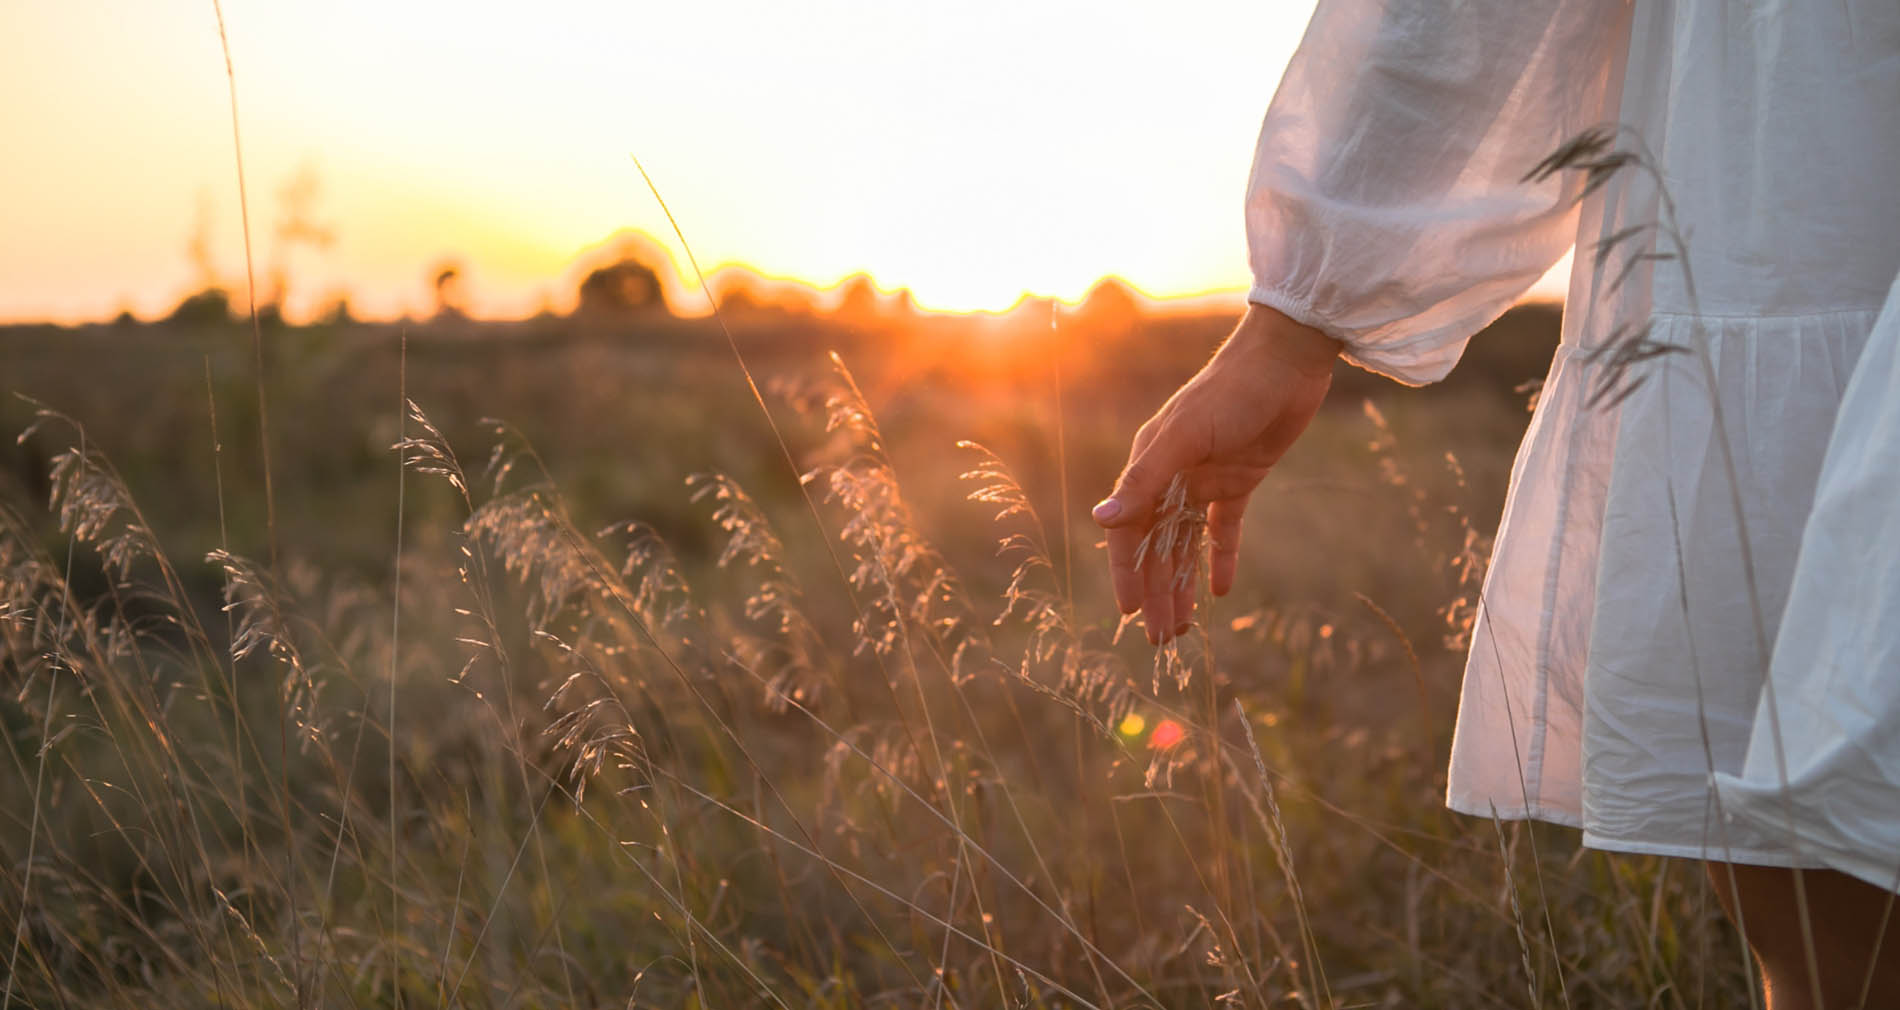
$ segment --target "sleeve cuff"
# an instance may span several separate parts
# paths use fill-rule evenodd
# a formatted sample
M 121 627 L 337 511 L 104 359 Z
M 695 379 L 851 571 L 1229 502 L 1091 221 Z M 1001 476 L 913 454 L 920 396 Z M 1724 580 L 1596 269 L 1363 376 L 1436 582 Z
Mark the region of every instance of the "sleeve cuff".
M 1247 297 L 1248 302 L 1274 309 L 1302 324 L 1319 330 L 1328 336 L 1341 341 L 1351 348 L 1353 343 L 1351 336 L 1320 316 L 1306 299 L 1281 289 L 1266 287 L 1256 284 L 1250 288 Z
M 1343 329 L 1317 311 L 1307 299 L 1286 290 L 1256 284 L 1249 289 L 1248 301 L 1279 311 L 1298 323 L 1315 328 L 1344 344 L 1341 357 L 1350 364 L 1409 386 L 1423 386 L 1442 380 L 1457 363 L 1463 350 L 1464 339 L 1444 340 L 1446 334 L 1460 331 L 1461 326 L 1440 327 L 1399 343 L 1366 341 L 1364 334 Z M 1485 317 L 1463 331 L 1463 336 L 1482 328 L 1492 320 Z

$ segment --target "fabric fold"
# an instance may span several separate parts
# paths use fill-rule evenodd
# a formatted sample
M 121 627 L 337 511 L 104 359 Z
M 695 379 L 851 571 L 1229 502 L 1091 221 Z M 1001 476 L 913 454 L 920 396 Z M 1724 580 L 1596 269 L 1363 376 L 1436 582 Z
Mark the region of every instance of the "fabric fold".
M 1738 829 L 1759 833 L 1796 858 L 1828 865 L 1882 888 L 1900 890 L 1900 277 L 1896 280 L 1843 398 L 1821 470 L 1765 688 L 1761 693 L 1740 767 L 1721 769 L 1715 777 L 1725 814 Z

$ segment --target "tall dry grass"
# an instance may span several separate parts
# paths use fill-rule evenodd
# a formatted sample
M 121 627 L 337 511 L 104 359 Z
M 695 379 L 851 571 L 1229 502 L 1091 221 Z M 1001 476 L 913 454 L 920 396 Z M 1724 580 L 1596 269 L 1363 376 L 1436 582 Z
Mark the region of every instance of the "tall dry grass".
M 1698 875 L 1661 861 L 1609 861 L 1578 851 L 1555 832 L 1469 822 L 1438 809 L 1443 739 L 1414 641 L 1378 603 L 1327 614 L 1295 601 L 1212 617 L 1177 649 L 1118 642 L 1100 595 L 1075 599 L 1063 575 L 1061 517 L 1045 515 L 1006 459 L 967 442 L 953 460 L 972 511 L 992 519 L 1000 557 L 944 549 L 919 519 L 879 422 L 842 363 L 811 378 L 775 386 L 810 448 L 800 477 L 816 506 L 755 498 L 733 478 L 713 471 L 677 491 L 698 512 L 710 550 L 677 552 L 652 524 L 583 522 L 551 476 L 551 467 L 519 433 L 497 423 L 482 465 L 468 465 L 422 409 L 409 405 L 399 462 L 425 495 L 433 486 L 459 511 L 444 527 L 417 527 L 387 584 L 330 574 L 294 548 L 280 571 L 225 550 L 174 562 L 123 479 L 76 423 L 47 411 L 32 435 L 51 459 L 48 512 L 8 510 L 0 520 L 5 702 L 5 918 L 16 923 L 9 1003 L 30 1006 L 1724 1006 L 1745 985 L 1729 962 L 1705 956 L 1717 930 Z M 1435 552 L 1442 600 L 1472 586 L 1476 536 L 1464 516 L 1433 501 L 1392 424 L 1375 411 L 1358 421 L 1372 464 L 1410 518 L 1408 537 Z M 1385 711 L 1348 712 L 1310 699 L 1330 691 L 1429 693 Z M 206 611 L 180 569 L 210 565 L 223 583 L 223 612 Z M 1468 605 L 1443 606 L 1441 634 L 1457 635 Z

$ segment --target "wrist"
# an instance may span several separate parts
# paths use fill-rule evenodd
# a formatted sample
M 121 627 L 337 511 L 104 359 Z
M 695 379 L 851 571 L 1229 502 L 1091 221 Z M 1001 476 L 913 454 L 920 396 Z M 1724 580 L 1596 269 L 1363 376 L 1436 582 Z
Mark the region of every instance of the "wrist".
M 1343 342 L 1314 327 L 1299 322 L 1279 310 L 1257 303 L 1249 303 L 1245 313 L 1229 339 L 1228 346 L 1254 354 L 1259 354 L 1306 374 L 1330 376 L 1335 362 L 1345 347 Z

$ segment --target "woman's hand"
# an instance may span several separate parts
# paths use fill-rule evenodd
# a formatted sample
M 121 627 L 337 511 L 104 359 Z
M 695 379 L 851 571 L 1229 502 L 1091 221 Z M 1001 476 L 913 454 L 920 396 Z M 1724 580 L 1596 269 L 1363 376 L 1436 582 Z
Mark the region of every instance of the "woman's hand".
M 1195 601 L 1192 580 L 1176 584 L 1174 558 L 1156 556 L 1137 566 L 1140 545 L 1155 522 L 1157 507 L 1176 473 L 1185 471 L 1190 504 L 1206 506 L 1212 553 L 1212 591 L 1217 597 L 1230 591 L 1236 570 L 1242 516 L 1252 491 L 1306 427 L 1324 399 L 1341 343 L 1272 309 L 1251 303 L 1241 321 L 1209 363 L 1182 387 L 1138 430 L 1128 461 L 1110 497 L 1095 506 L 1092 517 L 1106 530 L 1114 592 L 1122 614 L 1142 611 L 1148 641 L 1157 645 L 1187 630 Z

